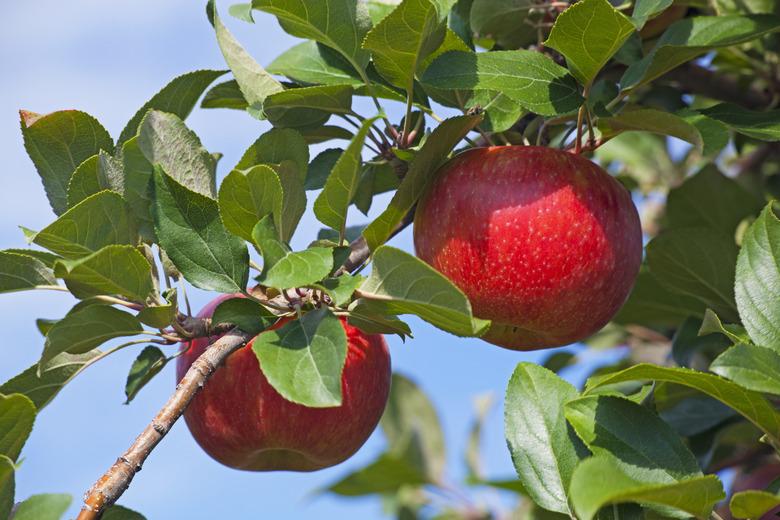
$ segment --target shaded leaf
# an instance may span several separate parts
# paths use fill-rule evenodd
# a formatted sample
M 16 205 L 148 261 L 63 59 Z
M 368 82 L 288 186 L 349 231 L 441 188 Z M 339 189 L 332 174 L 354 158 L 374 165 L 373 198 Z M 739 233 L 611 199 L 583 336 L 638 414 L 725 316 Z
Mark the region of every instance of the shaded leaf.
M 241 110 L 246 110 L 249 106 L 236 80 L 230 80 L 216 85 L 206 92 L 201 103 L 200 107 L 208 109 L 213 108 L 223 108 Z
M 0 251 L 0 293 L 18 291 L 22 290 L 33 289 L 37 286 L 46 285 L 55 285 L 56 282 L 50 269 L 39 260 L 30 256 L 6 251 Z
M 275 127 L 286 128 L 304 128 L 322 125 L 333 114 L 347 114 L 351 112 L 353 90 L 351 86 L 345 85 L 320 85 L 314 86 L 290 89 L 269 95 L 263 105 L 263 112 L 268 119 Z
M 248 241 L 252 241 L 252 230 L 260 219 L 269 214 L 273 214 L 276 221 L 282 221 L 282 203 L 283 199 L 282 186 L 278 176 L 273 169 L 265 165 L 257 165 L 244 172 L 233 170 L 225 178 L 220 186 L 218 198 L 220 215 L 226 229 L 235 235 Z
M 299 44 L 286 51 L 275 59 L 266 69 L 273 74 L 282 75 L 302 84 L 347 85 L 359 86 L 363 85 L 363 81 L 346 59 L 332 49 L 310 40 Z
M 704 115 L 721 122 L 734 131 L 755 139 L 772 142 L 780 140 L 780 110 L 752 111 L 731 103 L 722 103 L 701 111 Z M 780 27 L 780 18 L 778 18 L 778 27 Z
M 36 409 L 32 401 L 25 395 L 18 393 L 7 395 L 0 394 L 0 453 L 14 461 L 18 459 L 19 455 L 31 432 L 36 414 Z
M 603 138 L 608 139 L 626 131 L 643 131 L 676 137 L 692 144 L 701 152 L 704 146 L 703 138 L 697 127 L 677 115 L 654 109 L 641 108 L 632 110 L 623 110 L 616 116 L 598 119 L 598 127 L 602 134 Z
M 167 363 L 167 358 L 159 348 L 152 346 L 146 346 L 134 361 L 129 372 L 125 386 L 126 404 L 129 404 L 143 387 L 156 375 L 162 370 Z
M 263 134 L 245 151 L 235 169 L 247 169 L 259 164 L 275 165 L 288 161 L 294 163 L 298 174 L 302 181 L 305 179 L 309 157 L 309 148 L 304 138 L 298 131 L 291 129 L 274 128 Z
M 314 158 L 308 166 L 306 180 L 304 186 L 306 190 L 313 190 L 322 189 L 325 185 L 327 179 L 336 163 L 344 150 L 337 148 L 331 148 L 323 151 Z M 350 134 L 349 138 L 353 137 Z
M 344 496 L 359 496 L 371 494 L 396 493 L 402 486 L 421 486 L 428 483 L 428 479 L 407 461 L 388 454 L 384 454 L 368 465 L 350 474 L 327 487 L 327 491 Z
M 230 298 L 219 304 L 212 315 L 212 324 L 231 323 L 238 327 L 243 331 L 253 335 L 259 334 L 270 327 L 277 321 L 277 317 L 271 313 L 257 301 L 247 298 Z

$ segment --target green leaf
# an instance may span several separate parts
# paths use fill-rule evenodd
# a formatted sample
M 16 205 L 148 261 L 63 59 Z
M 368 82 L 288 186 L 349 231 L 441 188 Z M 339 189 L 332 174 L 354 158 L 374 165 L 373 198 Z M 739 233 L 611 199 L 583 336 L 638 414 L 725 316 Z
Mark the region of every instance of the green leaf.
M 780 435 L 780 416 L 774 408 L 761 394 L 746 389 L 718 376 L 683 368 L 670 368 L 647 364 L 640 364 L 621 371 L 589 379 L 586 388 L 586 393 L 592 392 L 600 387 L 611 384 L 628 381 L 651 380 L 675 383 L 693 388 L 722 402 L 742 415 L 773 439 L 778 439 Z
M 137 134 L 139 124 L 149 110 L 156 110 L 173 114 L 183 120 L 188 116 L 207 87 L 219 77 L 225 74 L 225 70 L 198 70 L 184 74 L 173 79 L 161 90 L 156 94 L 140 109 L 135 114 L 122 131 L 118 140 L 118 145 L 124 143 Z
M 67 207 L 69 208 L 74 206 L 89 196 L 102 191 L 106 187 L 101 185 L 99 167 L 99 160 L 98 155 L 93 155 L 81 163 L 72 174 L 67 186 Z
M 485 119 L 480 125 L 481 129 L 491 132 L 503 132 L 510 129 L 526 112 L 523 106 L 502 93 L 485 90 L 481 90 L 475 92 L 466 104 L 466 108 L 481 107 L 485 109 Z
M 629 502 L 649 503 L 673 507 L 700 518 L 707 518 L 714 504 L 725 497 L 722 485 L 715 475 L 702 476 L 672 483 L 645 483 L 615 464 L 613 460 L 602 457 L 594 457 L 584 461 L 575 469 L 570 490 L 570 497 L 578 517 L 582 520 L 591 520 L 601 508 L 607 505 Z
M 521 482 L 533 501 L 545 509 L 571 515 L 566 493 L 574 470 L 581 457 L 581 447 L 566 423 L 563 412 L 564 404 L 578 396 L 577 390 L 552 372 L 537 365 L 523 362 L 518 364 L 508 384 L 505 402 L 505 434 L 514 465 Z
M 152 346 L 146 346 L 134 361 L 129 372 L 125 386 L 126 404 L 129 404 L 143 387 L 156 375 L 164 368 L 168 360 L 159 348 Z
M 216 197 L 216 182 L 215 178 L 216 162 L 214 158 L 202 145 L 196 134 L 186 127 L 183 121 L 173 114 L 152 110 L 140 122 L 137 144 L 149 163 L 158 164 L 175 180 L 192 191 L 211 198 Z
M 446 120 L 437 127 L 426 140 L 410 165 L 405 177 L 385 211 L 370 224 L 363 233 L 371 250 L 374 251 L 388 239 L 395 228 L 413 207 L 432 178 L 433 174 L 446 159 L 452 150 L 463 137 L 482 120 L 481 116 L 457 116 Z
M 710 370 L 736 383 L 745 388 L 758 392 L 780 395 L 780 355 L 777 351 L 754 345 L 740 344 L 730 348 L 713 361 L 710 366 Z
M 4 455 L 0 455 L 0 518 L 9 518 L 14 505 L 15 485 L 15 466 L 13 461 Z
M 130 217 L 127 206 L 119 194 L 106 190 L 89 197 L 64 213 L 56 220 L 34 236 L 33 242 L 66 258 L 77 258 L 91 254 L 108 245 L 135 245 L 137 241 L 137 233 L 135 225 Z
M 300 131 L 304 138 L 307 144 L 317 144 L 331 140 L 335 140 L 339 139 L 344 140 L 350 140 L 353 134 L 349 131 L 341 127 L 332 125 L 324 125 L 319 127 L 301 129 Z
M 263 112 L 268 119 L 275 127 L 288 128 L 303 128 L 322 125 L 333 114 L 346 114 L 351 113 L 353 90 L 350 85 L 319 85 L 315 86 L 290 89 L 267 96 L 263 106 Z
M 244 21 L 248 23 L 254 23 L 254 18 L 253 18 L 251 2 L 247 3 L 232 4 L 229 8 L 229 14 L 234 17 L 240 20 Z
M 702 153 L 704 145 L 702 136 L 697 127 L 677 115 L 650 108 L 639 108 L 632 110 L 623 110 L 616 116 L 598 119 L 598 127 L 604 139 L 609 139 L 625 131 L 643 131 L 676 137 L 692 144 Z
M 678 435 L 670 426 L 647 408 L 622 397 L 606 396 L 589 396 L 569 401 L 565 406 L 565 416 L 578 435 L 595 456 L 611 458 L 616 466 L 633 477 L 645 483 L 670 483 L 702 475 L 697 460 Z
M 36 409 L 32 401 L 25 395 L 18 393 L 7 395 L 0 394 L 0 454 L 4 455 L 15 461 L 18 457 L 32 430 L 36 414 Z
M 368 53 L 361 49 L 361 44 L 371 26 L 371 21 L 364 3 L 353 0 L 330 0 L 326 2 L 317 2 L 305 3 L 293 0 L 252 0 L 252 7 L 275 15 L 283 29 L 288 33 L 299 38 L 315 40 L 341 53 L 352 65 L 358 71 L 365 69 L 369 59 Z
M 730 140 L 730 134 L 727 126 L 723 123 L 698 112 L 688 109 L 682 109 L 675 114 L 694 126 L 699 132 L 703 141 L 702 156 L 709 158 L 713 158 L 729 144 Z
M 83 354 L 111 339 L 119 337 L 137 335 L 143 331 L 141 324 L 135 316 L 110 306 L 98 305 L 91 305 L 77 312 L 69 314 L 52 326 L 47 335 L 44 350 L 39 363 L 39 374 L 42 376 L 53 367 L 49 364 L 59 354 L 66 352 L 72 354 Z
M 31 256 L 5 251 L 0 251 L 0 293 L 17 291 L 31 289 L 41 285 L 55 285 L 56 282 L 50 269 L 39 260 Z
M 153 166 L 146 158 L 139 147 L 137 135 L 125 142 L 122 148 L 122 158 L 125 175 L 125 189 L 123 196 L 135 220 L 138 224 L 139 230 L 143 238 L 149 242 L 155 241 L 154 224 L 151 211 Z
M 350 306 L 348 318 L 348 323 L 353 326 L 357 327 L 367 334 L 396 334 L 402 339 L 408 336 L 412 337 L 411 330 L 406 323 L 394 317 L 375 312 L 374 309 L 358 300 Z
M 558 16 L 547 40 L 544 44 L 558 51 L 566 57 L 569 69 L 581 84 L 588 86 L 603 67 L 615 54 L 635 29 L 629 18 L 618 11 L 606 0 L 580 0 Z
M 236 80 L 231 80 L 217 84 L 208 91 L 203 98 L 200 107 L 205 109 L 222 108 L 241 110 L 246 110 L 249 105 L 244 97 Z
M 283 197 L 282 188 L 279 178 L 273 169 L 265 165 L 257 165 L 244 172 L 237 170 L 230 172 L 220 185 L 218 198 L 220 215 L 226 229 L 235 235 L 248 241 L 252 241 L 252 230 L 260 219 L 269 214 L 274 214 L 274 221 L 282 221 L 282 203 Z
M 64 516 L 72 501 L 72 497 L 67 494 L 38 494 L 30 497 L 22 502 L 17 506 L 13 516 L 13 520 L 59 520 Z
M 373 62 L 378 72 L 393 85 L 405 89 L 410 96 L 413 89 L 414 77 L 425 57 L 436 49 L 444 40 L 446 29 L 446 17 L 455 0 L 404 0 L 400 5 L 374 27 L 367 35 L 362 46 L 371 51 Z
M 212 315 L 212 324 L 231 323 L 238 327 L 243 331 L 253 335 L 259 334 L 270 327 L 277 321 L 277 317 L 271 313 L 257 301 L 246 298 L 230 298 L 219 304 Z
M 770 511 L 780 505 L 780 496 L 766 491 L 756 490 L 748 490 L 735 493 L 731 498 L 729 506 L 733 517 L 742 519 L 753 518 L 761 518 Z
M 260 220 L 253 229 L 252 234 L 253 241 L 263 258 L 264 266 L 264 271 L 270 268 L 291 251 L 288 245 L 279 239 L 278 232 L 273 222 L 273 217 L 269 215 Z
M 480 336 L 488 327 L 490 322 L 473 317 L 470 304 L 465 295 L 450 281 L 427 264 L 402 250 L 387 246 L 382 246 L 374 251 L 371 276 L 360 286 L 360 297 L 373 308 L 384 314 L 415 314 L 437 327 L 460 336 Z
M 100 520 L 147 520 L 144 516 L 135 511 L 120 505 L 115 504 L 107 509 Z
M 725 176 L 714 166 L 708 166 L 688 179 L 681 185 L 671 190 L 668 195 L 666 209 L 666 217 L 670 228 L 695 227 L 705 227 L 728 234 L 733 234 L 738 225 L 744 218 L 755 215 L 761 208 L 761 202 L 732 179 Z
M 673 0 L 636 0 L 633 10 L 631 18 L 637 30 L 640 30 L 648 20 L 660 14 L 673 4 Z
M 253 114 L 259 114 L 266 97 L 272 94 L 283 91 L 283 86 L 259 65 L 247 52 L 223 24 L 218 15 L 214 0 L 209 0 L 207 7 L 207 13 L 211 22 L 214 27 L 218 44 L 227 64 L 231 70 L 237 83 Z
M 291 321 L 276 330 L 269 330 L 258 335 L 252 342 L 252 348 L 257 356 L 264 375 L 272 386 L 287 400 L 309 407 L 332 407 L 341 405 L 342 395 L 342 371 L 346 357 L 347 347 L 346 334 L 340 320 L 327 309 L 318 309 L 309 312 L 299 319 Z
M 123 296 L 138 302 L 144 302 L 154 288 L 151 266 L 144 256 L 136 247 L 127 245 L 112 245 L 107 246 L 88 256 L 74 260 L 59 260 L 55 266 L 57 276 L 64 279 L 69 289 L 76 297 L 81 299 L 102 294 Z
M 733 282 L 738 249 L 733 239 L 727 235 L 714 232 L 706 228 L 686 228 L 669 230 L 655 237 L 646 247 L 647 259 L 652 275 L 669 291 L 696 298 L 725 318 L 732 320 L 736 318 Z
M 259 164 L 274 165 L 289 162 L 295 164 L 298 174 L 302 181 L 305 180 L 309 157 L 309 148 L 304 138 L 298 131 L 291 129 L 274 128 L 263 134 L 245 151 L 235 169 L 247 169 Z
M 56 356 L 48 362 L 46 367 L 39 376 L 38 371 L 38 363 L 30 367 L 20 374 L 7 381 L 0 386 L 0 393 L 6 394 L 19 393 L 26 395 L 31 399 L 38 411 L 45 407 L 61 389 L 68 382 L 92 359 L 101 352 L 97 350 L 93 350 L 84 354 L 73 354 L 63 353 Z
M 372 494 L 396 493 L 403 486 L 422 486 L 429 483 L 428 479 L 406 460 L 388 454 L 384 454 L 368 465 L 350 474 L 327 487 L 327 491 L 341 496 L 360 496 Z
M 670 291 L 660 284 L 656 278 L 643 266 L 637 278 L 628 299 L 613 320 L 616 324 L 629 324 L 633 323 L 651 327 L 663 326 L 672 327 L 677 325 L 689 316 L 703 316 L 705 305 L 694 298 Z
M 715 333 L 723 334 L 730 339 L 734 344 L 741 343 L 750 343 L 750 338 L 746 331 L 742 326 L 734 324 L 723 324 L 718 316 L 712 310 L 706 309 L 698 334 L 700 336 Z
M 327 277 L 333 268 L 333 252 L 331 248 L 313 247 L 299 252 L 289 252 L 264 271 L 258 281 L 266 286 L 282 289 L 302 287 L 318 282 Z
M 366 278 L 359 275 L 343 275 L 333 278 L 328 278 L 317 284 L 311 284 L 312 287 L 325 291 L 331 298 L 336 306 L 343 306 L 351 300 L 353 294 Z
M 422 475 L 432 481 L 438 481 L 443 476 L 446 462 L 445 439 L 441 424 L 433 404 L 419 386 L 402 374 L 393 373 L 390 394 L 380 425 L 387 440 L 389 455 L 405 460 Z
M 67 189 L 71 176 L 80 164 L 101 150 L 112 151 L 114 147 L 113 141 L 108 133 L 95 118 L 84 112 L 73 110 L 65 110 L 42 115 L 20 110 L 22 133 L 25 147 L 43 182 L 46 193 L 52 208 L 57 216 L 67 211 Z
M 758 38 L 763 35 L 780 29 L 780 17 L 769 15 L 728 16 L 705 16 L 685 18 L 674 23 L 663 33 L 652 50 L 642 59 L 629 66 L 620 82 L 623 91 L 633 90 L 649 82 L 680 65 L 712 49 L 731 46 Z
M 248 280 L 248 252 L 244 241 L 228 233 L 220 219 L 217 201 L 189 190 L 164 173 L 161 168 L 155 166 L 154 181 L 155 194 L 153 208 L 156 233 L 159 238 L 160 244 L 176 267 L 188 281 L 198 288 L 228 293 L 237 292 L 245 288 Z
M 532 21 L 531 10 L 538 5 L 532 0 L 474 0 L 470 10 L 469 19 L 471 28 L 475 35 L 484 38 L 489 38 L 493 40 L 503 49 L 515 49 L 526 46 L 537 41 L 537 32 L 528 22 Z
M 773 211 L 771 202 L 763 211 L 757 220 L 750 226 L 745 234 L 737 262 L 735 291 L 737 306 L 741 320 L 753 341 L 757 344 L 780 351 L 780 309 L 777 304 L 777 295 L 780 288 L 780 222 Z
M 486 90 L 500 92 L 535 113 L 548 116 L 569 113 L 579 108 L 583 101 L 576 82 L 565 69 L 552 61 L 549 57 L 534 51 L 517 50 L 482 53 L 475 53 L 456 51 L 445 53 L 434 61 L 426 70 L 421 80 L 424 85 L 443 89 Z
M 299 83 L 317 85 L 342 85 L 363 86 L 363 81 L 350 64 L 339 54 L 333 50 L 315 41 L 308 40 L 293 47 L 275 59 L 267 68 L 270 73 L 285 76 Z
M 325 185 L 327 179 L 336 163 L 344 150 L 337 148 L 332 148 L 325 150 L 317 155 L 308 166 L 306 180 L 304 186 L 306 190 L 313 190 L 322 189 Z
M 0 253 L 7 253 L 21 255 L 34 258 L 43 263 L 47 267 L 53 268 L 55 262 L 61 258 L 59 256 L 42 250 L 18 248 L 10 248 L 8 249 L 0 250 Z
M 377 120 L 378 116 L 365 120 L 345 151 L 338 158 L 325 182 L 323 190 L 314 202 L 314 212 L 320 222 L 338 231 L 342 236 L 345 229 L 348 209 L 357 189 L 362 161 L 361 153 L 366 138 L 371 129 L 372 124 Z
M 170 325 L 176 317 L 177 310 L 175 287 L 173 290 L 173 296 L 168 295 L 168 300 L 163 304 L 147 305 L 137 314 L 137 318 L 143 323 L 149 326 L 160 329 L 164 328 Z
M 364 165 L 360 179 L 356 188 L 352 202 L 363 214 L 367 216 L 373 201 L 375 195 L 395 190 L 399 187 L 400 180 L 393 166 L 388 162 L 382 162 L 380 163 L 368 163 Z M 358 235 L 362 234 L 362 228 L 359 234 Z
M 780 140 L 780 110 L 752 111 L 731 103 L 722 103 L 703 110 L 701 113 L 724 124 L 731 129 L 739 133 L 759 140 L 772 142 Z

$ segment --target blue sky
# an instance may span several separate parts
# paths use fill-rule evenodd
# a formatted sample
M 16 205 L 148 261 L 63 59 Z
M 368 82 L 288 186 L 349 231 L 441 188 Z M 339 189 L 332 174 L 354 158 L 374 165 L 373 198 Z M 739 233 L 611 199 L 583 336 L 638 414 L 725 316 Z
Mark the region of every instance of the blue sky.
M 205 14 L 204 3 L 180 0 L 49 1 L 11 2 L 4 6 L 4 26 L 0 34 L 0 57 L 5 79 L 0 84 L 0 141 L 2 145 L 4 190 L 0 191 L 0 248 L 25 246 L 18 224 L 38 230 L 53 219 L 37 174 L 25 153 L 19 129 L 18 109 L 43 113 L 74 107 L 96 116 L 115 138 L 136 109 L 173 77 L 198 68 L 225 68 Z M 198 448 L 181 422 L 157 448 L 120 502 L 152 518 L 194 518 L 382 518 L 378 499 L 311 498 L 310 492 L 373 460 L 383 449 L 382 435 L 376 432 L 356 456 L 339 466 L 312 474 L 236 472 L 217 464 Z M 23 454 L 24 462 L 17 476 L 17 500 L 42 492 L 66 492 L 74 495 L 74 512 L 82 494 L 132 441 L 172 391 L 174 382 L 172 366 L 155 379 L 129 406 L 123 405 L 124 378 L 140 346 L 107 359 L 78 377 L 40 415 Z M 502 433 L 502 397 L 507 380 L 518 361 L 537 360 L 547 355 L 510 352 L 473 339 L 458 339 L 411 318 L 415 339 L 404 343 L 390 337 L 394 368 L 415 379 L 432 398 L 443 421 L 448 443 L 449 473 L 455 478 L 463 475 L 462 453 L 472 413 L 471 399 L 478 394 L 493 392 L 498 399 L 485 428 L 484 456 L 490 476 L 508 477 L 514 474 Z M 44 343 L 34 325 L 35 317 L 60 318 L 73 302 L 64 294 L 16 293 L 0 296 L 0 324 L 4 333 L 0 381 L 11 377 L 36 361 Z M 268 126 L 238 111 L 197 109 L 187 121 L 210 151 L 225 153 L 220 165 L 221 176 Z M 255 27 L 228 17 L 227 2 L 217 2 L 226 24 L 263 66 L 295 43 L 270 16 L 257 13 Z M 301 247 L 314 237 L 320 227 L 309 213 L 303 220 L 293 245 Z M 394 245 L 411 251 L 411 233 L 407 231 L 393 241 Z M 203 305 L 208 295 L 195 292 L 190 296 L 197 308 Z M 369 104 L 361 102 L 355 106 L 369 116 Z M 397 119 L 399 107 L 386 108 Z M 361 215 L 354 223 L 367 221 Z

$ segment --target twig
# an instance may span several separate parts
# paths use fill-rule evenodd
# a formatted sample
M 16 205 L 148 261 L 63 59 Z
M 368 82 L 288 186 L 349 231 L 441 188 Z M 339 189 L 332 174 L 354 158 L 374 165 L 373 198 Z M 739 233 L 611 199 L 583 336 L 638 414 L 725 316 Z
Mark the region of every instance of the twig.
M 176 390 L 153 420 L 136 439 L 130 447 L 89 490 L 85 496 L 84 505 L 76 520 L 98 520 L 105 509 L 113 505 L 129 486 L 136 473 L 140 471 L 145 460 L 183 413 L 193 398 L 201 389 L 219 365 L 252 338 L 249 334 L 233 329 L 213 344 L 194 362 L 177 386 Z

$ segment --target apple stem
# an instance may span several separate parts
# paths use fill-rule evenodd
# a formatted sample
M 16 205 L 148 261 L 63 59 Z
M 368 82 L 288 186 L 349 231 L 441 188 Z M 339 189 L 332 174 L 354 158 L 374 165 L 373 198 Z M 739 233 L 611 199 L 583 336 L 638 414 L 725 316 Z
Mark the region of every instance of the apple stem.
M 135 440 L 130 447 L 86 493 L 83 507 L 76 520 L 98 520 L 106 508 L 114 504 L 129 486 L 136 473 L 141 470 L 143 464 L 151 452 L 170 430 L 173 425 L 181 416 L 193 398 L 203 387 L 205 383 L 226 358 L 243 346 L 251 339 L 250 335 L 234 328 L 209 347 L 190 367 L 177 386 L 175 391 L 152 421 Z

